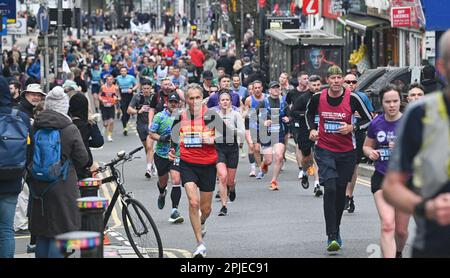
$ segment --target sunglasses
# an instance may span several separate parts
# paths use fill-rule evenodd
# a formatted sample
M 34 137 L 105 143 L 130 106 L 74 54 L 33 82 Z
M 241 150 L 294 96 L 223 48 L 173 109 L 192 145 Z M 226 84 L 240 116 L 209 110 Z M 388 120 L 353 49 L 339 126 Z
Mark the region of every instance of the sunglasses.
M 355 81 L 345 81 L 345 83 L 350 84 L 354 84 L 352 85 L 357 84 L 358 81 L 354 80 Z

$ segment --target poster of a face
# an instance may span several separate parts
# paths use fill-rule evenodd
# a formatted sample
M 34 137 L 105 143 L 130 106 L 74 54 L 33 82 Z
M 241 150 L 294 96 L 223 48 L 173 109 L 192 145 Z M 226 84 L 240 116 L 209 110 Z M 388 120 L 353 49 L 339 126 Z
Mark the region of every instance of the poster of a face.
M 304 48 L 300 49 L 300 69 L 307 72 L 310 75 L 316 74 L 322 77 L 326 77 L 327 71 L 329 67 L 333 65 L 337 65 L 341 67 L 342 56 L 342 52 L 341 48 L 333 47 L 321 47 L 311 46 L 313 47 Z

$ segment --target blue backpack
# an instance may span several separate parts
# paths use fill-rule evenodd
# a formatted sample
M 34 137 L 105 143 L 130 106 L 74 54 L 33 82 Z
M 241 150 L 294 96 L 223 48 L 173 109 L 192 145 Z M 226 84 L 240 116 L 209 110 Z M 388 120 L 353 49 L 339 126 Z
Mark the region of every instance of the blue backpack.
M 56 184 L 61 179 L 66 180 L 68 172 L 69 161 L 67 159 L 62 163 L 62 150 L 60 132 L 58 129 L 40 129 L 35 133 L 34 140 L 34 147 L 32 161 L 32 167 L 31 171 L 32 177 L 36 180 L 52 184 Z M 45 192 L 49 190 L 48 188 Z
M 24 173 L 26 163 L 28 128 L 22 118 L 18 114 L 18 110 L 12 109 L 11 113 L 7 114 L 5 113 L 0 114 L 0 180 L 13 180 L 21 178 Z

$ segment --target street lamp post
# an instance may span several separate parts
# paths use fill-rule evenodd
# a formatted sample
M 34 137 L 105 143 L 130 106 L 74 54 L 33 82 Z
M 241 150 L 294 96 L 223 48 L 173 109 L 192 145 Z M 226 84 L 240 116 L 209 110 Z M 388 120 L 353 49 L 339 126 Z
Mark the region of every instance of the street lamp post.
M 63 53 L 63 9 L 62 0 L 58 0 L 58 14 L 57 21 L 58 41 L 58 53 L 57 74 L 58 84 L 62 82 L 62 76 L 63 58 L 64 60 Z

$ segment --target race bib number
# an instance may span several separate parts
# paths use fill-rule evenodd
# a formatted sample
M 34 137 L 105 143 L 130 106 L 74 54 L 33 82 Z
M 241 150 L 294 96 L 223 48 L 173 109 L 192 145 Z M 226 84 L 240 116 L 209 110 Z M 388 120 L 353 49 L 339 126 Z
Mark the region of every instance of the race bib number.
M 295 122 L 294 125 L 294 127 L 299 128 L 300 126 L 298 122 Z
M 331 121 L 325 120 L 324 124 L 324 128 L 326 133 L 338 133 L 338 129 L 342 126 L 342 123 L 337 121 Z
M 269 128 L 269 132 L 274 133 L 279 133 L 281 128 L 280 124 L 271 124 L 271 126 Z
M 194 73 L 190 72 L 188 72 L 188 76 L 189 78 L 194 77 Z
M 378 149 L 378 151 L 380 155 L 380 161 L 389 161 L 392 151 L 390 148 L 386 147 L 381 147 L 383 148 Z
M 202 138 L 200 133 L 188 133 L 190 134 L 186 134 L 184 138 L 184 147 L 187 148 L 198 148 L 202 147 Z
M 128 93 L 128 90 L 130 89 L 121 89 L 121 93 Z

